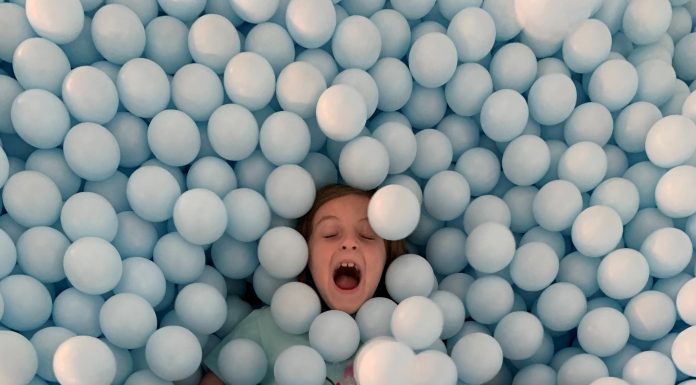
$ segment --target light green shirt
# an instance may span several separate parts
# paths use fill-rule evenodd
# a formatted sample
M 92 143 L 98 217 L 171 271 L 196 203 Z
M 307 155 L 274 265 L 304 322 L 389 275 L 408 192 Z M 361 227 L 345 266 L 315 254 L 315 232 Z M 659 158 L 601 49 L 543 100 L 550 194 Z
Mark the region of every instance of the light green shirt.
M 238 338 L 245 338 L 257 342 L 265 351 L 268 362 L 266 375 L 261 384 L 266 385 L 276 385 L 274 378 L 274 363 L 278 356 L 286 349 L 295 345 L 302 345 L 309 346 L 308 334 L 294 335 L 285 332 L 278 327 L 271 315 L 270 306 L 253 311 L 234 328 L 204 359 L 203 364 L 219 377 L 222 378 L 218 365 L 218 356 L 220 351 L 228 342 Z M 347 364 L 352 361 L 352 358 L 344 362 L 332 364 L 326 363 L 327 377 L 335 383 L 343 379 L 344 370 Z

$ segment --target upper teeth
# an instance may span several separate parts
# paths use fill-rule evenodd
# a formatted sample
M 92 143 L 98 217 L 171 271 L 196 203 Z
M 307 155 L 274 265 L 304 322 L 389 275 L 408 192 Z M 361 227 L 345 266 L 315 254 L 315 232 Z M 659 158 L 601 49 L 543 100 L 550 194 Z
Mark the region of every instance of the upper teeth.
M 351 262 L 343 262 L 342 264 L 341 262 L 341 267 L 351 267 L 351 268 L 355 266 L 355 264 Z

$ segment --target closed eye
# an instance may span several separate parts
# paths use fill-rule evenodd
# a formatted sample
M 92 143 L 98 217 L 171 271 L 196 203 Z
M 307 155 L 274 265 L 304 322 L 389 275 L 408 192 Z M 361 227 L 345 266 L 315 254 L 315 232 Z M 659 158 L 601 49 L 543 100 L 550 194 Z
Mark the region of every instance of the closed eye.
M 324 238 L 332 238 L 336 236 L 338 234 L 327 234 L 329 235 L 324 235 Z

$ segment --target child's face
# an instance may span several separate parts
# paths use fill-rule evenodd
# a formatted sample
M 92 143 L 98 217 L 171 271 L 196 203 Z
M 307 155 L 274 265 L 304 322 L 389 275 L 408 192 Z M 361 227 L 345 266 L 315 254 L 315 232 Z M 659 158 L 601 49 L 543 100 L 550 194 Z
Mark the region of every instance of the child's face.
M 320 295 L 330 308 L 351 314 L 355 313 L 364 302 L 373 296 L 382 275 L 386 259 L 386 250 L 384 240 L 373 231 L 367 218 L 368 197 L 356 195 L 346 195 L 327 202 L 317 210 L 312 222 L 313 230 L 309 239 L 309 268 Z

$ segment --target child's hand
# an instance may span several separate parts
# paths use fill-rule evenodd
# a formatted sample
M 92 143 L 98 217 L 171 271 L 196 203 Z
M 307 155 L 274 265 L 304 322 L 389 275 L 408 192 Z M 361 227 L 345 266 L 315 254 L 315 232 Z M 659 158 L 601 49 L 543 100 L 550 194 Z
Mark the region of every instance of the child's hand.
M 213 373 L 209 372 L 202 378 L 200 383 L 198 384 L 201 385 L 224 385 L 224 382 Z

